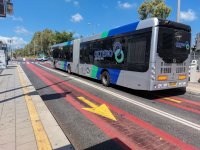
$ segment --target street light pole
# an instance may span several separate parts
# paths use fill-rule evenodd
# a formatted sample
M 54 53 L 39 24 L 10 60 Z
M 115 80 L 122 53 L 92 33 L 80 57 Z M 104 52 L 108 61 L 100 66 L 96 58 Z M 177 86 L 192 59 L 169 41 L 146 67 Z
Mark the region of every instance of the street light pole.
M 12 59 L 12 39 L 9 39 L 8 41 L 10 49 L 10 56 L 11 58 L 9 59 Z
M 34 47 L 34 58 L 35 56 L 35 41 L 33 41 Z
M 175 21 L 180 22 L 180 10 L 181 0 L 177 0 L 177 20 Z
M 87 24 L 92 27 L 93 31 L 92 35 L 94 35 L 96 32 L 96 27 L 100 25 L 99 24 L 95 24 L 89 23 Z

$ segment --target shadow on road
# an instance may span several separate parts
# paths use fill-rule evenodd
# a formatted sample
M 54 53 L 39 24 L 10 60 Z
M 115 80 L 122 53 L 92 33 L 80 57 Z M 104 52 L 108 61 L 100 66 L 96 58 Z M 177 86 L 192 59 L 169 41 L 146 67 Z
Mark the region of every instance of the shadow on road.
M 53 149 L 56 150 L 74 150 L 73 146 L 71 145 L 66 145 L 68 146 L 64 146 L 59 148 Z
M 111 85 L 112 88 L 122 91 L 126 93 L 134 95 L 140 97 L 150 100 L 154 100 L 159 98 L 163 98 L 167 96 L 177 96 L 184 95 L 186 93 L 186 89 L 184 88 L 169 89 L 167 90 L 151 91 L 135 90 L 128 88 L 116 85 Z M 100 81 L 83 76 L 75 74 L 73 74 L 74 76 L 78 77 L 91 81 L 101 84 Z M 55 70 L 60 70 L 58 71 L 66 73 L 66 71 L 58 69 Z
M 123 150 L 125 149 L 128 150 L 132 149 L 130 148 L 120 140 L 117 138 L 113 138 L 115 139 L 108 140 L 101 143 L 93 146 L 86 149 L 84 150 Z
M 0 102 L 1 103 L 2 103 L 9 101 L 17 99 L 15 98 L 23 97 L 28 94 L 21 94 L 22 95 L 18 95 L 7 99 L 5 99 L 1 101 Z M 30 96 L 33 95 L 37 95 L 37 92 L 29 92 L 28 95 Z
M 2 94 L 8 92 L 14 91 L 20 89 L 22 89 L 26 87 L 32 86 L 33 85 L 29 85 L 25 86 L 12 89 L 5 91 L 0 92 L 0 94 Z
M 0 77 L 3 76 L 7 76 L 12 75 L 14 74 L 2 74 L 4 75 L 0 75 Z
M 63 93 L 59 93 L 49 94 L 41 95 L 41 97 L 43 100 L 44 101 L 55 100 L 61 98 L 66 97 L 67 94 L 71 94 L 71 92 L 65 92 Z
M 70 79 L 66 80 L 65 80 L 61 82 L 57 82 L 53 84 L 47 86 L 41 87 L 36 89 L 37 91 L 42 89 L 50 87 L 56 85 L 66 82 L 72 80 Z
M 167 96 L 175 96 L 184 95 L 186 93 L 186 89 L 184 88 L 170 89 L 166 90 L 152 91 L 151 91 L 135 90 L 119 86 L 115 85 L 112 85 L 112 87 L 116 89 L 124 92 L 130 94 L 136 95 L 136 96 L 144 98 L 150 100 L 154 100 L 159 98 L 163 98 Z

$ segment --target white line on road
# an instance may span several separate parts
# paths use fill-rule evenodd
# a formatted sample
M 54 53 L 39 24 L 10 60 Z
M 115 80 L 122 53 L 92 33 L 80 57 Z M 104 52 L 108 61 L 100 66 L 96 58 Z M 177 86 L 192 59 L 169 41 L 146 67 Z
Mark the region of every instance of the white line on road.
M 109 90 L 107 90 L 98 86 L 91 84 L 85 81 L 79 79 L 75 77 L 70 76 L 64 73 L 62 73 L 58 71 L 54 70 L 39 64 L 36 65 L 38 65 L 53 72 L 57 73 L 61 75 L 66 76 L 72 79 L 82 83 L 99 90 L 111 95 L 116 96 L 114 97 L 120 98 L 124 100 L 140 107 L 145 108 L 145 109 L 160 115 L 175 121 L 183 124 L 187 126 L 197 130 L 200 131 L 200 125 L 194 123 L 186 120 L 182 118 L 175 116 L 171 114 L 158 109 L 152 107 L 140 102 L 134 100 L 129 98 L 116 93 Z

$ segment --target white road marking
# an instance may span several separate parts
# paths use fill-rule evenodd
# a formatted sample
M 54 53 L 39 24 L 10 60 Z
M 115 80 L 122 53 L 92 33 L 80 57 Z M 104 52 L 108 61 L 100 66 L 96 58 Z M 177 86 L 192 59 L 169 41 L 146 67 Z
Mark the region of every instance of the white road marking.
M 39 64 L 36 64 L 46 69 L 59 74 L 63 76 L 66 76 L 72 79 L 77 81 L 94 88 L 99 90 L 116 97 L 119 98 L 123 99 L 124 100 L 140 107 L 145 108 L 145 109 L 160 115 L 170 119 L 177 122 L 181 123 L 187 126 L 197 130 L 200 131 L 200 125 L 194 123 L 179 117 L 173 115 L 164 111 L 154 108 L 145 104 L 134 100 L 129 98 L 116 93 L 109 90 L 107 90 L 98 86 L 91 84 L 85 81 L 79 79 L 75 77 L 73 77 L 64 73 L 59 72 L 55 70 L 49 68 Z

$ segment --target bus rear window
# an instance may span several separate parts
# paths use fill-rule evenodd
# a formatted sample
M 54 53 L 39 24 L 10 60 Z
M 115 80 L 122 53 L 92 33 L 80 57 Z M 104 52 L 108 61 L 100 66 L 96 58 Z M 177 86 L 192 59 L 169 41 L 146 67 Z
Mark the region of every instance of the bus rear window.
M 190 32 L 178 29 L 169 28 L 165 27 L 160 27 L 159 29 L 158 42 L 158 46 L 157 51 L 159 56 L 166 62 L 166 61 L 169 63 L 173 61 L 175 58 L 178 62 L 182 62 L 186 59 L 187 59 L 190 52 L 190 44 L 191 34 Z
M 186 31 L 162 27 L 162 28 L 159 29 L 158 44 L 158 53 L 168 53 L 172 54 L 183 53 L 181 54 L 189 53 L 190 45 L 190 40 L 191 36 L 190 32 L 186 32 Z

